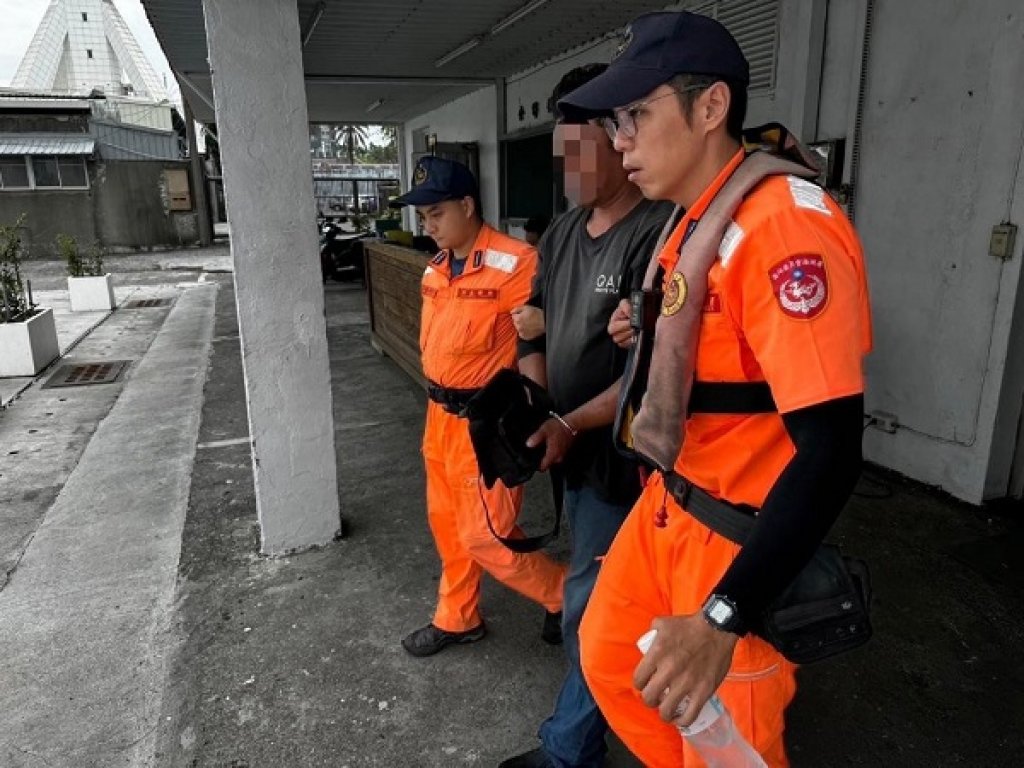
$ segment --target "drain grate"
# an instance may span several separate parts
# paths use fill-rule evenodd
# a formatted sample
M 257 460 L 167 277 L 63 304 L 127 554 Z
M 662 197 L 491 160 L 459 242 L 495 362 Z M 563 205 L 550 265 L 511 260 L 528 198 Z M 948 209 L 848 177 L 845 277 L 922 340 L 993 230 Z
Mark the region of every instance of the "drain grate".
M 130 361 L 126 360 L 97 362 L 62 365 L 54 374 L 53 373 L 42 387 L 46 388 L 69 387 L 87 385 L 112 383 L 116 381 Z
M 152 308 L 169 306 L 171 303 L 171 299 L 167 298 L 161 299 L 141 299 L 128 301 L 121 307 L 125 309 Z

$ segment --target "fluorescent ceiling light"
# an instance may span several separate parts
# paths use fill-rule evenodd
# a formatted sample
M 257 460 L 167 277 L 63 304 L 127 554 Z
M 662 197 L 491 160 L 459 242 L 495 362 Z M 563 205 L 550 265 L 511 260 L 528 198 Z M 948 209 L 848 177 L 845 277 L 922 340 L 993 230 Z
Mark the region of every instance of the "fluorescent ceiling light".
M 478 46 L 482 41 L 481 37 L 477 36 L 468 40 L 464 43 L 435 61 L 435 67 L 440 68 L 457 58 L 463 55 Z
M 307 45 L 316 27 L 324 14 L 327 4 L 326 0 L 320 0 L 314 8 L 309 19 L 301 33 L 301 43 L 304 48 Z
M 384 104 L 384 98 L 379 98 L 375 101 L 366 107 L 366 113 L 370 113 L 377 109 Z
M 506 17 L 495 24 L 490 30 L 490 35 L 497 35 L 505 29 L 519 21 L 542 6 L 546 4 L 549 0 L 530 0 L 532 1 L 516 10 Z

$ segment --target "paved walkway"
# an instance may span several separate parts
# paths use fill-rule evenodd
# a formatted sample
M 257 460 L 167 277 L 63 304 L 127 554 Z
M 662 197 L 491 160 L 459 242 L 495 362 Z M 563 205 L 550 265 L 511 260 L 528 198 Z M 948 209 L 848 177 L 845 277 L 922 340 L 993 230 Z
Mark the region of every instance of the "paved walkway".
M 119 383 L 63 390 L 30 386 L 0 414 L 0 754 L 3 768 L 46 766 L 350 766 L 488 766 L 533 744 L 536 727 L 549 710 L 562 673 L 561 653 L 539 641 L 541 609 L 490 583 L 484 589 L 489 638 L 421 661 L 404 655 L 397 640 L 429 617 L 439 569 L 424 517 L 419 443 L 424 396 L 396 366 L 372 352 L 360 286 L 329 284 L 326 291 L 341 501 L 348 537 L 319 551 L 273 561 L 259 556 L 237 328 L 224 250 L 115 260 L 117 284 L 176 298 L 172 308 L 113 312 L 74 348 L 69 359 L 132 359 L 132 365 Z M 867 473 L 833 538 L 871 561 L 876 591 L 876 639 L 867 649 L 801 672 L 801 690 L 789 714 L 788 741 L 794 766 L 1019 766 L 1024 758 L 1024 666 L 1017 659 L 1024 636 L 1024 537 L 1019 508 L 981 511 L 873 469 Z M 528 526 L 551 512 L 543 480 L 528 488 Z M 60 291 L 60 264 L 32 263 L 38 291 Z M 616 748 L 607 765 L 624 768 L 635 763 Z

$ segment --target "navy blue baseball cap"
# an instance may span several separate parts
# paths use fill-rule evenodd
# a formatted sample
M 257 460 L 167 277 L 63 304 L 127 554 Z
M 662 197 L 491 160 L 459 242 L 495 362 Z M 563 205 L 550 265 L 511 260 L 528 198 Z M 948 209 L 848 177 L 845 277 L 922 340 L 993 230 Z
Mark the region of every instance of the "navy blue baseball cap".
M 432 156 L 425 156 L 418 161 L 413 174 L 413 188 L 390 203 L 390 207 L 415 206 L 432 205 L 439 202 L 478 196 L 478 188 L 476 180 L 470 169 L 461 163 Z
M 624 106 L 641 99 L 660 85 L 681 74 L 706 75 L 745 85 L 749 84 L 749 65 L 737 42 L 721 23 L 709 17 L 684 11 L 647 13 L 637 18 L 627 27 L 612 61 L 605 72 L 559 100 L 558 105 L 561 110 L 581 111 L 592 116 L 608 115 L 615 108 Z

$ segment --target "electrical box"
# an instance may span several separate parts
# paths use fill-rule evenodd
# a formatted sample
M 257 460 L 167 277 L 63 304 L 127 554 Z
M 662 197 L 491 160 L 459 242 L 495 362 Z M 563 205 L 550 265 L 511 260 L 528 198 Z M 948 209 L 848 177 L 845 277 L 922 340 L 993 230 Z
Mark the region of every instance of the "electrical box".
M 1011 258 L 1013 253 L 1017 229 L 1017 226 L 1008 222 L 1004 222 L 994 226 L 991 233 L 989 249 L 989 254 L 999 259 L 1007 260 Z
M 165 169 L 163 173 L 169 202 L 169 211 L 192 211 L 192 202 L 187 172 L 183 169 Z

